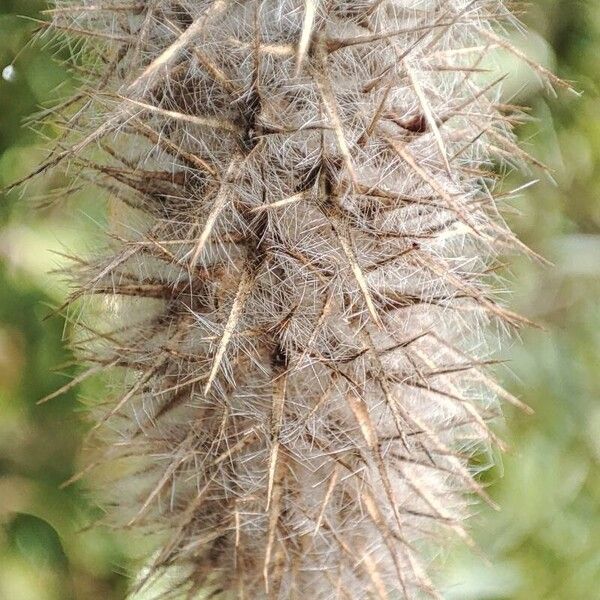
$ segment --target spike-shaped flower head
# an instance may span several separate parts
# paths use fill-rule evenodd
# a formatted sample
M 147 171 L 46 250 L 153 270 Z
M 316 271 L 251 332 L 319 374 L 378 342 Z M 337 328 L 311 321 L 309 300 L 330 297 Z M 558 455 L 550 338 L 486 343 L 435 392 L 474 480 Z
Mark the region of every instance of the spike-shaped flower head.
M 115 523 L 154 536 L 154 551 L 140 581 L 142 586 L 167 571 L 175 574 L 165 595 L 172 598 L 367 599 L 438 597 L 428 564 L 454 533 L 469 542 L 463 525 L 472 493 L 485 497 L 468 458 L 494 442 L 487 423 L 498 413 L 496 396 L 513 401 L 483 370 L 489 358 L 482 332 L 490 324 L 519 325 L 519 318 L 497 305 L 491 280 L 496 255 L 513 241 L 496 208 L 494 161 L 522 157 L 510 134 L 511 108 L 498 102 L 497 80 L 480 76 L 494 47 L 507 45 L 495 30 L 497 21 L 509 18 L 501 0 L 56 0 L 52 28 L 69 41 L 88 80 L 80 94 L 57 109 L 68 134 L 46 166 L 66 161 L 110 196 L 115 212 L 105 252 L 75 263 L 76 298 L 88 316 L 75 343 L 90 368 L 76 380 L 101 371 L 113 372 L 113 385 L 94 412 L 94 432 L 111 467 L 109 515 Z

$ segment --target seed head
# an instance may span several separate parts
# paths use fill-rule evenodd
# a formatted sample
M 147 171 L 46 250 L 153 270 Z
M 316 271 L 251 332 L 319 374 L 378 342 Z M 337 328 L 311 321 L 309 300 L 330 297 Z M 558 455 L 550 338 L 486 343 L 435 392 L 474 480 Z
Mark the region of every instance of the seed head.
M 515 241 L 499 215 L 495 193 L 498 161 L 523 160 L 511 131 L 519 109 L 498 102 L 500 78 L 483 77 L 483 64 L 496 47 L 511 48 L 494 30 L 511 19 L 500 0 L 56 0 L 52 28 L 69 44 L 87 81 L 81 92 L 56 110 L 66 134 L 46 167 L 68 161 L 81 178 L 109 196 L 113 211 L 107 246 L 98 256 L 76 259 L 72 272 L 83 317 L 74 344 L 90 369 L 77 379 L 101 372 L 112 373 L 114 382 L 92 413 L 100 461 L 112 464 L 104 489 L 113 523 L 151 536 L 155 551 L 138 582 L 140 588 L 167 573 L 172 577 L 165 598 L 367 599 L 438 597 L 430 564 L 451 533 L 470 543 L 463 524 L 474 494 L 487 498 L 468 459 L 497 443 L 488 422 L 499 414 L 497 397 L 519 403 L 490 379 L 486 332 L 519 326 L 524 321 L 497 303 L 493 275 L 499 255 Z

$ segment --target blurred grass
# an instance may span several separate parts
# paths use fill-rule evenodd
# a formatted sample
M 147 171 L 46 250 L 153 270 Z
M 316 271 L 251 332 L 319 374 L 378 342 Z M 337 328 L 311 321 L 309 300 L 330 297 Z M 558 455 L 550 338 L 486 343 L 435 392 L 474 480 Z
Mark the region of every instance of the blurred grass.
M 38 406 L 36 402 L 65 383 L 75 373 L 62 340 L 65 324 L 60 317 L 43 320 L 51 311 L 49 305 L 64 297 L 65 291 L 59 279 L 48 275 L 48 271 L 59 264 L 58 256 L 50 253 L 76 244 L 86 226 L 72 222 L 65 227 L 65 208 L 34 210 L 32 198 L 42 197 L 61 183 L 54 177 L 29 185 L 24 196 L 15 193 L 0 197 L 0 600 L 110 600 L 124 597 L 126 582 L 121 573 L 125 564 L 124 549 L 108 532 L 97 529 L 81 532 L 99 513 L 77 485 L 60 490 L 60 484 L 73 474 L 79 445 L 86 429 L 75 390 L 49 403 Z M 45 3 L 34 0 L 0 0 L 0 69 L 14 60 L 17 76 L 14 82 L 0 81 L 0 187 L 25 174 L 42 158 L 40 138 L 35 132 L 21 126 L 23 120 L 39 108 L 69 93 L 72 84 L 58 61 L 52 59 L 49 50 L 39 47 L 25 47 L 34 25 L 21 16 L 36 16 Z M 42 129 L 43 135 L 52 135 L 51 131 Z
M 521 257 L 512 263 L 510 277 L 516 284 L 513 307 L 541 324 L 545 330 L 528 330 L 504 352 L 510 367 L 503 377 L 509 388 L 537 411 L 533 418 L 508 409 L 504 435 L 512 449 L 486 477 L 492 495 L 504 509 L 496 514 L 479 506 L 475 534 L 489 561 L 458 548 L 448 560 L 447 597 L 452 600 L 600 600 L 600 302 L 600 96 L 600 4 L 595 0 L 536 0 L 531 4 L 526 19 L 536 33 L 515 40 L 583 93 L 579 98 L 569 94 L 547 95 L 531 70 L 511 63 L 508 90 L 517 102 L 530 106 L 537 121 L 522 127 L 519 133 L 527 149 L 551 168 L 552 178 L 533 172 L 542 179 L 515 204 L 521 215 L 509 218 L 522 240 L 555 264 L 546 268 Z M 128 550 L 120 539 L 101 529 L 78 531 L 98 517 L 98 511 L 77 485 L 61 490 L 59 485 L 74 472 L 78 446 L 85 430 L 77 390 L 40 407 L 35 402 L 61 385 L 75 373 L 61 339 L 66 326 L 61 317 L 42 320 L 66 291 L 58 278 L 47 275 L 61 260 L 51 252 L 93 243 L 87 239 L 96 234 L 89 217 L 102 218 L 92 199 L 83 197 L 68 206 L 32 210 L 33 200 L 61 186 L 60 175 L 28 186 L 25 196 L 14 193 L 0 197 L 0 600 L 116 600 L 124 597 Z M 73 84 L 48 48 L 28 47 L 21 52 L 34 25 L 17 15 L 36 16 L 45 3 L 37 0 L 0 0 L 0 68 L 16 59 L 17 80 L 0 83 L 0 186 L 26 174 L 42 157 L 39 136 L 20 124 L 29 114 L 67 94 Z M 514 175 L 515 186 L 523 182 L 522 175 Z M 74 208 L 83 214 L 79 219 L 73 217 Z

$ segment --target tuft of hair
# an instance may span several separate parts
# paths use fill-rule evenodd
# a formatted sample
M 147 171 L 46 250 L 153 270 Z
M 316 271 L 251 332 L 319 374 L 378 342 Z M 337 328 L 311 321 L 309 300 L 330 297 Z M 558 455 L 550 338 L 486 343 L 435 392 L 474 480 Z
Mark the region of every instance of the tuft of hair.
M 80 185 L 93 185 L 110 199 L 112 214 L 104 248 L 72 266 L 78 326 L 74 344 L 87 368 L 69 386 L 99 372 L 112 374 L 104 399 L 92 407 L 95 459 L 83 473 L 105 463 L 102 491 L 112 525 L 139 532 L 152 546 L 137 589 L 169 576 L 162 598 L 374 599 L 441 597 L 434 583 L 436 556 L 456 536 L 471 543 L 463 525 L 477 494 L 487 500 L 471 458 L 498 444 L 489 421 L 499 415 L 499 397 L 518 404 L 488 374 L 490 351 L 504 330 L 520 326 L 524 320 L 500 306 L 494 275 L 500 253 L 516 243 L 497 209 L 499 165 L 524 160 L 510 130 L 522 112 L 498 100 L 501 77 L 482 76 L 494 48 L 511 49 L 499 30 L 513 19 L 499 0 L 55 0 L 49 28 L 70 50 L 84 83 L 77 95 L 51 112 L 65 133 L 40 171 L 66 162 Z

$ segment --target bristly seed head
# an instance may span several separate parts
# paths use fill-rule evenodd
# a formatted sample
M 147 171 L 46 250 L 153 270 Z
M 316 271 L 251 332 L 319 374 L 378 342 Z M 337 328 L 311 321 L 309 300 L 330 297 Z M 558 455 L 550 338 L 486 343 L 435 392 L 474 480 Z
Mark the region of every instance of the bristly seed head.
M 496 442 L 488 422 L 499 414 L 497 396 L 518 403 L 490 378 L 484 332 L 490 323 L 519 327 L 523 319 L 499 306 L 494 294 L 494 258 L 515 240 L 498 215 L 495 160 L 523 160 L 510 130 L 519 110 L 498 102 L 498 86 L 480 72 L 493 47 L 510 48 L 494 31 L 494 23 L 511 19 L 500 0 L 55 0 L 51 29 L 69 44 L 87 81 L 78 95 L 57 108 L 56 122 L 66 128 L 59 149 L 37 172 L 66 161 L 112 198 L 113 214 L 108 248 L 98 257 L 77 260 L 72 270 L 77 287 L 71 301 L 83 302 L 90 320 L 75 334 L 75 347 L 90 368 L 75 380 L 108 371 L 121 380 L 93 412 L 101 460 L 113 465 L 106 483 L 112 522 L 155 537 L 155 551 L 139 581 L 139 589 L 168 573 L 174 576 L 164 597 L 347 600 L 438 597 L 429 564 L 450 532 L 469 542 L 463 526 L 472 492 L 487 498 L 468 459 Z

